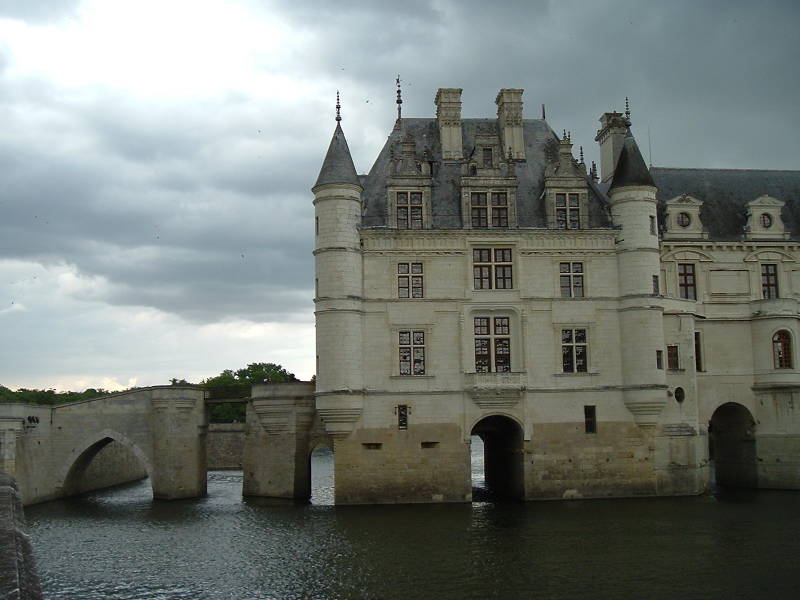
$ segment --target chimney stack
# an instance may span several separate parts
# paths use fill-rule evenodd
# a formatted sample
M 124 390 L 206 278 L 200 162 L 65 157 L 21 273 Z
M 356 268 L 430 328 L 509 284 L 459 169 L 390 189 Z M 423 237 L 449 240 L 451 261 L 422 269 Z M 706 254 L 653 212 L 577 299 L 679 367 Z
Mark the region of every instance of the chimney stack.
M 496 98 L 498 120 L 500 127 L 503 157 L 510 155 L 514 160 L 525 160 L 525 152 L 522 123 L 523 119 L 522 89 L 502 88 Z
M 600 176 L 603 183 L 609 182 L 613 177 L 616 166 L 630 122 L 620 112 L 606 112 L 600 118 L 601 127 L 598 131 L 595 140 L 600 144 Z
M 435 99 L 437 110 L 437 116 L 443 160 L 461 160 L 463 156 L 461 110 L 461 98 L 462 88 L 440 88 L 437 92 Z

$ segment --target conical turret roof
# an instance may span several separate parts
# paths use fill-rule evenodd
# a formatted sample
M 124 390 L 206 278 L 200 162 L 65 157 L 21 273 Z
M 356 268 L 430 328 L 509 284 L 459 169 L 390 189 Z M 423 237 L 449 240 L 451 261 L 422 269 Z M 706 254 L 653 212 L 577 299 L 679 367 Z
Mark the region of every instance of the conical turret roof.
M 635 140 L 629 128 L 628 130 L 619 156 L 609 190 L 625 186 L 656 186 L 652 178 Z
M 315 186 L 333 183 L 348 183 L 357 185 L 361 185 L 343 132 L 338 121 L 335 130 L 317 180 Z

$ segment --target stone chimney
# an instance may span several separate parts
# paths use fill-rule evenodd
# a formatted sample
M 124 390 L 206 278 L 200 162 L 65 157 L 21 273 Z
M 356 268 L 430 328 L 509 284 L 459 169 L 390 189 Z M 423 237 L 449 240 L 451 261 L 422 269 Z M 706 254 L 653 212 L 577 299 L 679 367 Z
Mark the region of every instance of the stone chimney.
M 463 158 L 461 111 L 461 98 L 462 88 L 440 88 L 437 92 L 435 99 L 437 110 L 437 116 L 443 160 L 459 160 Z
M 515 89 L 505 88 L 500 90 L 496 98 L 498 120 L 500 127 L 502 150 L 502 154 L 505 158 L 510 154 L 514 160 L 525 160 L 525 151 L 522 122 L 523 117 L 522 106 L 523 89 Z
M 611 181 L 624 141 L 629 124 L 628 120 L 622 113 L 608 112 L 602 115 L 600 119 L 601 127 L 598 131 L 595 140 L 600 144 L 600 180 L 605 183 Z

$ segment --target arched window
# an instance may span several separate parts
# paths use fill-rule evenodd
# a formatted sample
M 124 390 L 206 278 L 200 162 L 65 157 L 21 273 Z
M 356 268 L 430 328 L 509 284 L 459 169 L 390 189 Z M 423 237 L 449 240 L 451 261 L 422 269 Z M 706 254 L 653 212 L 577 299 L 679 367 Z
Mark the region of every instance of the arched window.
M 792 368 L 792 359 L 791 338 L 789 332 L 785 330 L 781 330 L 774 334 L 772 339 L 773 345 L 774 368 L 779 369 L 788 368 Z

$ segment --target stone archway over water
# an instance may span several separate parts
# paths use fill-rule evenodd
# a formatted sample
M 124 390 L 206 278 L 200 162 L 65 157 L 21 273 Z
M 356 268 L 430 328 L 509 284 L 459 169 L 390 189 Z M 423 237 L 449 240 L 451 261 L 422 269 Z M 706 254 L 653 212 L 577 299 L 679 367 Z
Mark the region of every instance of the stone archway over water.
M 487 499 L 496 500 L 525 500 L 523 459 L 524 461 L 523 432 L 521 426 L 511 418 L 500 415 L 492 415 L 479 420 L 471 429 L 471 435 L 479 437 L 483 443 L 483 459 L 485 482 L 485 489 L 473 489 L 473 500 Z
M 308 455 L 309 469 L 309 500 L 312 504 L 333 505 L 335 494 L 335 469 L 332 443 L 328 441 L 321 441 L 314 444 Z
M 715 483 L 720 486 L 754 488 L 758 486 L 756 446 L 755 433 L 756 425 L 755 420 L 747 408 L 737 403 L 729 402 L 722 405 L 715 410 L 709 423 L 709 455 L 713 462 Z
M 64 495 L 70 496 L 152 476 L 152 467 L 143 452 L 122 434 L 107 429 L 72 453 L 67 459 L 62 470 L 62 488 Z

